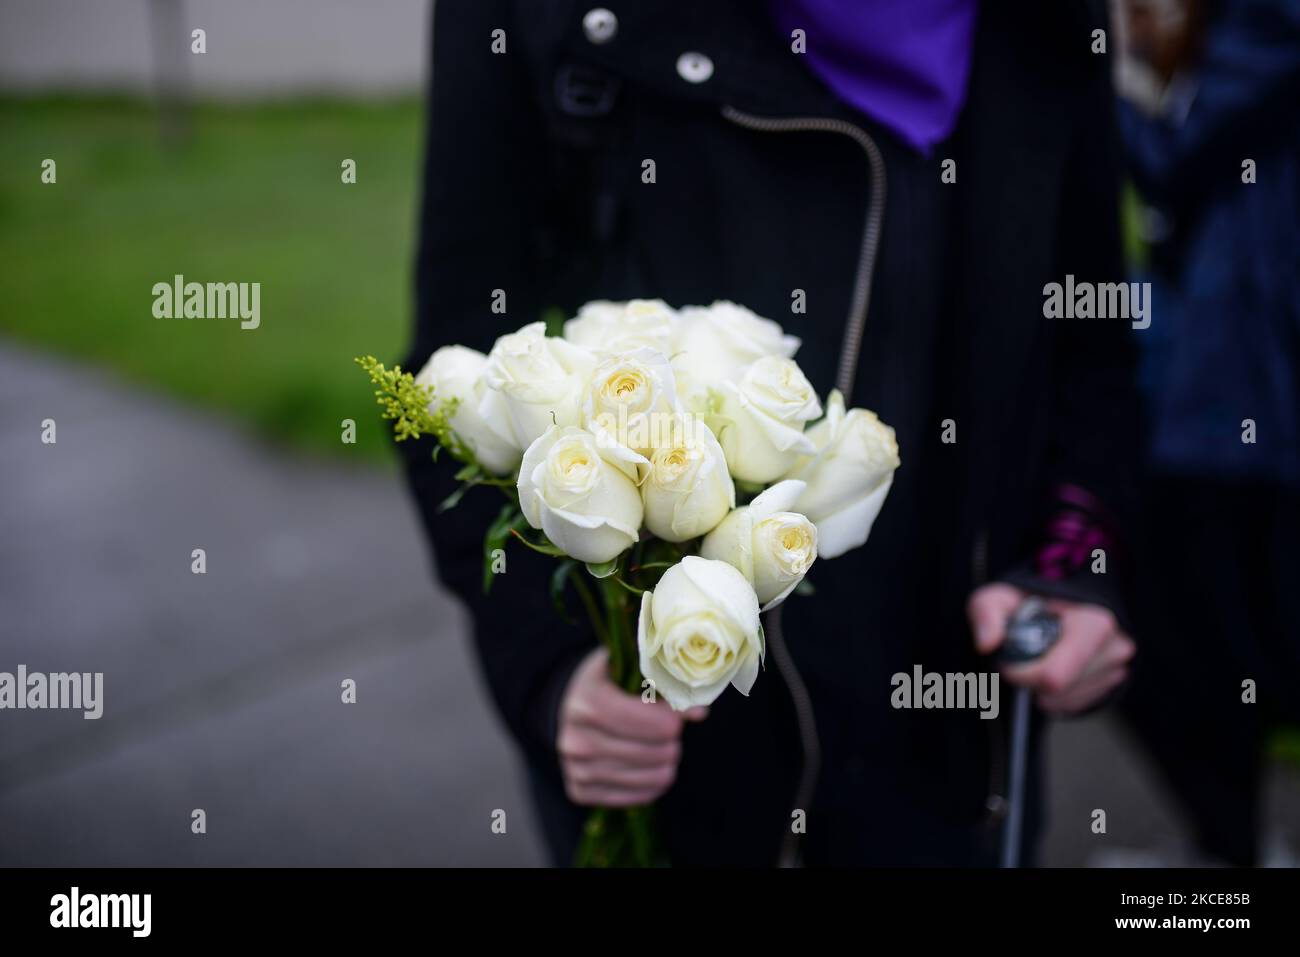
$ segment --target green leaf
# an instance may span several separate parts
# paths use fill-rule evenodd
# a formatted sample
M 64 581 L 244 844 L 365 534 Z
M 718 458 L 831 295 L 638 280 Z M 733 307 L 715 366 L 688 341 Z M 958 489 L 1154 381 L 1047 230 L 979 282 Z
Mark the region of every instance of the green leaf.
M 456 506 L 467 491 L 475 486 L 486 485 L 502 488 L 512 500 L 516 497 L 514 493 L 515 483 L 513 479 L 500 479 L 486 475 L 477 463 L 469 463 L 459 470 L 454 477 L 463 483 L 436 507 L 439 514 Z M 435 447 L 435 462 L 436 453 L 441 446 Z
M 525 519 L 515 504 L 511 503 L 504 506 L 486 532 L 484 546 L 483 593 L 488 594 L 495 576 L 492 569 L 494 551 L 504 548 L 512 533 Z M 461 491 L 466 487 L 462 486 Z
M 811 582 L 805 577 L 796 585 L 793 594 L 803 597 L 812 597 L 815 593 L 815 588 Z
M 458 487 L 436 506 L 436 512 L 440 514 L 453 508 L 458 504 L 465 493 L 471 486 L 468 484 L 463 484 Z
M 598 563 L 587 563 L 586 568 L 589 574 L 598 579 L 603 579 L 615 574 L 618 569 L 619 563 L 618 557 L 606 562 Z
M 679 544 L 666 542 L 656 538 L 648 538 L 639 543 L 643 546 L 640 558 L 636 563 L 629 566 L 627 576 L 630 582 L 645 590 L 653 590 L 666 571 L 680 562 L 686 548 L 690 543 Z
M 557 306 L 551 306 L 544 309 L 539 318 L 545 323 L 545 335 L 551 337 L 561 337 L 563 333 L 563 328 L 566 317 L 564 310 Z
M 644 550 L 637 567 L 644 568 L 656 567 L 660 565 L 670 567 L 680 561 L 685 551 L 685 543 L 672 543 L 656 538 L 643 539 Z

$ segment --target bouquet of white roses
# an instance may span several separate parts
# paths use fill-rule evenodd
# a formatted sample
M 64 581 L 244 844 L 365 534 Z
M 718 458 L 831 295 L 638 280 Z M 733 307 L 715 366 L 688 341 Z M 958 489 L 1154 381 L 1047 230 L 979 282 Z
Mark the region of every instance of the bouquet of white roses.
M 511 537 L 558 560 L 552 591 L 575 589 L 609 655 L 612 681 L 651 704 L 661 697 L 675 710 L 711 703 L 730 685 L 747 695 L 764 661 L 761 615 L 797 590 L 815 559 L 833 558 L 865 543 L 900 462 L 894 432 L 868 410 L 846 410 L 840 393 L 831 392 L 825 408 L 793 358 L 800 343 L 777 324 L 730 302 L 674 310 L 661 301 L 590 302 L 554 336 L 538 321 L 499 338 L 488 355 L 454 344 L 439 349 L 416 376 L 361 358 L 399 440 L 429 434 L 460 463 L 461 486 L 446 507 L 473 485 L 495 485 L 508 500 L 485 537 L 485 589 L 491 586 L 490 557 Z M 649 808 L 593 811 L 578 855 L 584 864 L 654 863 L 657 854 Z

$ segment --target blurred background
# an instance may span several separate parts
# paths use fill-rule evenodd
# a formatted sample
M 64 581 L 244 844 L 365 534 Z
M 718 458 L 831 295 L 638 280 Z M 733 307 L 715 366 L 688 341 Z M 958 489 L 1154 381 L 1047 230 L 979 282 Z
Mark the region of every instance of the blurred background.
M 0 0 L 0 477 L 0 670 L 105 672 L 105 716 L 94 722 L 68 711 L 0 711 L 0 865 L 534 865 L 542 848 L 505 735 L 495 719 L 470 656 L 462 610 L 433 586 L 419 529 L 355 354 L 400 355 L 407 335 L 430 10 L 426 0 Z M 1111 715 L 1056 723 L 1050 732 L 1048 865 L 1198 864 L 1186 823 L 1153 769 Z M 232 323 L 153 319 L 151 285 L 176 275 L 262 283 L 262 327 L 247 333 Z M 1264 863 L 1294 865 L 1300 841 L 1300 744 L 1284 733 L 1270 743 L 1262 840 Z M 1089 832 L 1090 809 L 1107 809 L 1108 834 Z M 191 574 L 192 549 L 206 550 L 207 574 Z M 191 834 L 191 811 L 206 810 L 207 834 Z M 356 680 L 357 703 L 340 702 L 341 681 Z M 206 30 L 206 53 L 189 53 L 194 28 Z M 56 420 L 57 443 L 41 443 L 42 420 Z M 356 420 L 356 444 L 341 442 L 342 420 Z M 341 183 L 343 160 L 356 160 L 356 184 Z M 57 161 L 57 182 L 41 183 L 44 159 Z M 505 835 L 489 828 L 496 809 L 508 813 Z

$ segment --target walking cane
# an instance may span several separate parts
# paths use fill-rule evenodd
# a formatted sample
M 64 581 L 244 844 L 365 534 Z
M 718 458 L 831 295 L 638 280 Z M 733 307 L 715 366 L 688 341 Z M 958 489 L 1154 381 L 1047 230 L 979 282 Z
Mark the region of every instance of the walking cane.
M 1007 815 L 1002 837 L 1001 868 L 1015 868 L 1019 866 L 1026 769 L 1029 745 L 1032 689 L 1017 688 L 1014 695 L 1010 759 Z M 1057 615 L 1049 611 L 1041 598 L 1030 596 L 1023 601 L 1008 620 L 1005 640 L 1000 650 L 999 661 L 1009 664 L 1027 663 L 1038 659 L 1050 649 L 1060 635 L 1060 623 Z

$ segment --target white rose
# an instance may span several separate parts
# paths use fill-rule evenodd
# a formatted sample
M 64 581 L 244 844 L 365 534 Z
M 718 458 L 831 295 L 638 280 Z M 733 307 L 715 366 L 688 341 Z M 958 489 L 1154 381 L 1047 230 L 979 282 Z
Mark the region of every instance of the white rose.
M 638 629 L 641 674 L 652 681 L 656 690 L 676 711 L 712 703 L 729 683 L 746 696 L 756 678 L 764 651 L 757 598 L 743 576 L 729 564 L 690 555 L 666 571 L 653 591 L 643 594 Z
M 763 611 L 767 611 L 785 599 L 805 576 L 817 556 L 817 529 L 809 519 L 791 509 L 805 487 L 803 482 L 788 480 L 774 485 L 756 497 L 749 505 L 735 510 L 704 538 L 700 551 L 701 557 L 724 561 L 738 569 L 753 586 Z
M 852 409 L 846 413 L 842 395 L 836 390 L 829 396 L 827 416 L 807 431 L 818 452 L 814 457 L 800 461 L 788 476 L 806 482 L 806 487 L 793 508 L 807 516 L 817 525 L 819 550 L 822 557 L 833 558 L 864 544 L 889 492 L 894 472 L 901 464 L 894 430 L 880 421 L 875 413 L 862 409 Z
M 564 328 L 564 339 L 594 352 L 622 352 L 645 347 L 670 356 L 677 317 L 675 311 L 661 300 L 634 300 L 624 303 L 601 300 L 588 303 L 581 307 L 577 317 L 566 321 Z
M 748 367 L 737 382 L 723 382 L 717 389 L 718 403 L 712 423 L 724 450 L 731 473 L 736 479 L 753 483 L 767 483 L 780 477 L 795 465 L 801 455 L 811 454 L 816 450 L 804 431 L 805 423 L 821 414 L 820 404 L 810 384 L 793 360 L 774 356 L 758 359 Z
M 503 394 L 512 433 L 519 448 L 526 448 L 554 424 L 562 427 L 578 425 L 581 397 L 595 363 L 595 357 L 588 351 L 562 339 L 545 336 L 545 323 L 537 322 L 499 338 L 491 351 L 484 371 L 487 385 Z
M 734 484 L 729 474 L 722 449 L 708 426 L 697 417 L 679 413 L 672 420 L 672 440 L 659 445 L 651 454 L 649 470 L 641 486 L 647 530 L 668 542 L 681 542 L 707 533 L 723 520 L 735 504 Z
M 721 382 L 735 379 L 756 360 L 766 356 L 793 357 L 800 345 L 800 339 L 786 334 L 776 322 L 758 316 L 744 307 L 728 301 L 719 301 L 708 307 L 687 307 L 681 310 L 670 355 L 682 381 L 683 394 L 690 393 L 693 398 Z
M 527 521 L 570 557 L 584 562 L 599 563 L 612 560 L 638 539 L 643 511 L 641 499 L 635 483 L 617 461 L 606 460 L 593 434 L 575 427 L 552 427 L 528 447 L 523 456 L 518 482 L 520 506 Z
M 519 463 L 522 451 L 515 443 L 508 423 L 503 395 L 487 387 L 483 374 L 488 359 L 484 354 L 463 346 L 451 345 L 437 349 L 415 379 L 418 384 L 431 386 L 434 390 L 434 400 L 430 409 L 449 399 L 456 400 L 456 407 L 449 420 L 452 430 L 473 452 L 483 468 L 496 475 L 509 475 Z
M 648 349 L 642 349 L 627 353 L 609 355 L 596 366 L 584 395 L 581 423 L 604 443 L 611 442 L 633 451 L 644 459 L 662 440 L 660 432 L 668 433 L 678 406 L 672 370 L 665 355 Z

